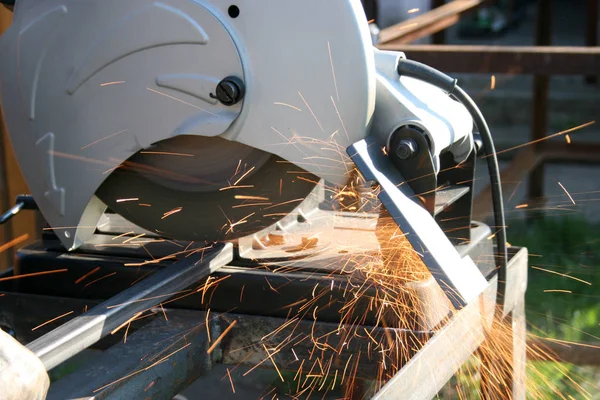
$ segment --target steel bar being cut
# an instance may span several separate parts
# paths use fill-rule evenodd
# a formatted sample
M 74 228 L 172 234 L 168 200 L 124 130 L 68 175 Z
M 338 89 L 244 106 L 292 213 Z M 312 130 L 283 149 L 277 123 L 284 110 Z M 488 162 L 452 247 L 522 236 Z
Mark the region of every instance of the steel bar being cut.
M 226 244 L 192 254 L 185 258 L 157 272 L 116 296 L 100 304 L 89 311 L 30 343 L 26 346 L 41 359 L 47 370 L 51 369 L 92 345 L 134 317 L 136 313 L 144 312 L 175 295 L 179 291 L 186 288 L 224 266 L 233 259 L 232 244 Z

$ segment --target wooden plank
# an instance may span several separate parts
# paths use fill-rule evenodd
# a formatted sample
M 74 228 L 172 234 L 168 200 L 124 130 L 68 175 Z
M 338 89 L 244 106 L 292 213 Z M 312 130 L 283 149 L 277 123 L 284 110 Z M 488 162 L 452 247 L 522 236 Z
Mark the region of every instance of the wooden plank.
M 421 62 L 448 73 L 515 74 L 552 75 L 590 75 L 597 74 L 600 69 L 600 47 L 524 46 L 495 46 L 473 45 L 396 45 L 385 44 L 377 46 L 382 50 L 391 50 L 404 52 L 408 58 Z
M 449 3 L 431 10 L 414 18 L 384 29 L 380 33 L 379 39 L 381 44 L 402 44 L 409 43 L 417 39 L 428 36 L 441 31 L 455 24 L 459 20 L 460 15 L 477 7 L 487 2 L 486 0 L 454 0 Z
M 548 114 L 549 78 L 548 74 L 534 76 L 533 89 L 532 123 L 530 135 L 530 141 L 537 142 L 547 136 L 548 132 Z M 552 0 L 538 0 L 536 19 L 535 36 L 537 46 L 550 46 L 552 37 Z M 544 189 L 544 166 L 543 159 L 539 166 L 533 169 L 529 176 L 528 185 L 528 201 L 537 201 L 543 197 Z M 534 148 L 538 150 L 543 143 L 535 143 Z M 540 213 L 536 211 L 533 215 L 537 215 Z
M 511 163 L 501 171 L 501 177 L 503 196 L 509 196 L 523 178 L 540 163 L 540 154 L 534 150 L 531 146 L 524 148 L 518 152 Z M 492 215 L 491 205 L 492 203 L 491 186 L 488 186 L 477 195 L 473 201 L 472 218 L 476 220 L 484 221 Z
M 8 174 L 6 170 L 6 150 L 4 144 L 5 133 L 2 117 L 0 109 L 0 212 L 4 212 L 8 209 L 9 201 L 8 178 Z M 0 6 L 0 34 L 11 24 L 11 13 L 4 7 Z M 11 236 L 11 228 L 10 224 L 6 224 L 0 227 L 0 244 L 3 244 L 9 241 Z M 0 253 L 0 272 L 8 268 L 10 263 L 11 255 L 10 251 L 7 251 Z
M 574 143 L 568 144 L 565 142 L 547 142 L 541 149 L 541 156 L 545 162 L 556 164 L 560 163 L 571 164 L 590 164 L 595 165 L 600 164 L 600 144 L 596 143 Z
M 582 366 L 588 365 L 593 366 L 600 366 L 600 342 L 592 343 L 576 343 L 546 338 L 533 338 L 528 340 L 528 347 L 529 349 L 527 357 L 529 361 L 551 361 L 558 360 L 572 364 Z
M 2 188 L 3 199 L 6 204 L 2 204 L 2 208 L 0 212 L 4 212 L 9 206 L 12 206 L 17 195 L 25 193 L 29 193 L 29 191 L 15 157 L 5 128 L 2 123 L 1 113 L 0 115 L 0 152 L 0 160 L 2 164 L 2 169 L 6 177 L 6 186 Z M 40 236 L 37 228 L 36 213 L 29 211 L 25 211 L 12 219 L 7 225 L 7 230 L 6 235 L 2 238 L 0 243 L 4 243 L 27 234 L 29 238 L 18 245 L 5 251 L 0 259 L 0 270 L 10 267 L 12 263 L 14 251 L 18 248 L 30 243 Z M 9 27 L 12 19 L 12 13 L 4 7 L 0 7 L 0 34 Z
M 587 0 L 587 9 L 586 44 L 587 46 L 592 47 L 598 46 L 598 31 L 599 9 L 599 0 Z M 594 84 L 598 83 L 598 75 L 591 75 L 586 77 L 586 82 L 590 84 Z

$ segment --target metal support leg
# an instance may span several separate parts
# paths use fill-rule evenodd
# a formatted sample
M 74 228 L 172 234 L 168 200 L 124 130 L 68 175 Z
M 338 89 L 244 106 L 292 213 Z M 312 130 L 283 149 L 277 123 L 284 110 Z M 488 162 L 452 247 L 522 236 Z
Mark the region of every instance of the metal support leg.
M 598 30 L 599 8 L 599 0 L 587 0 L 587 19 L 586 46 L 593 47 L 598 46 Z M 589 84 L 594 84 L 598 83 L 598 75 L 586 76 L 586 82 Z
M 511 259 L 511 263 L 517 267 L 509 268 L 507 275 L 507 287 L 512 289 L 505 298 L 503 317 L 502 321 L 495 321 L 487 332 L 486 340 L 479 349 L 482 365 L 480 369 L 482 398 L 486 400 L 524 400 L 526 396 L 526 330 L 525 307 L 525 294 L 527 286 L 527 252 L 522 250 Z
M 487 341 L 483 344 L 480 352 L 483 363 L 480 369 L 482 398 L 486 400 L 524 400 L 526 396 L 526 329 L 524 303 L 523 298 L 501 323 L 502 327 L 496 326 L 497 332 L 491 332 Z
M 532 127 L 531 140 L 538 140 L 543 138 L 547 135 L 548 125 L 548 106 L 549 76 L 545 75 L 534 75 L 533 92 Z M 536 46 L 549 46 L 551 43 L 551 27 L 552 9 L 551 0 L 538 0 L 538 5 L 536 27 Z M 528 196 L 530 201 L 538 201 L 542 199 L 544 188 L 544 165 L 543 162 L 533 170 L 529 177 L 529 181 Z M 538 150 L 540 145 L 535 145 Z

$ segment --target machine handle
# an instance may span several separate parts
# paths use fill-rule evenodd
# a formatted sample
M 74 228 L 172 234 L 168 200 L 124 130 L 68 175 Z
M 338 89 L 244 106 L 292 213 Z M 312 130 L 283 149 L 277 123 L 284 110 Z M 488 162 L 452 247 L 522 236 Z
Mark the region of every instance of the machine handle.
M 34 210 L 38 209 L 37 205 L 35 201 L 31 195 L 18 195 L 15 202 L 15 205 L 10 209 L 0 216 L 0 225 L 4 224 L 23 209 L 28 210 Z

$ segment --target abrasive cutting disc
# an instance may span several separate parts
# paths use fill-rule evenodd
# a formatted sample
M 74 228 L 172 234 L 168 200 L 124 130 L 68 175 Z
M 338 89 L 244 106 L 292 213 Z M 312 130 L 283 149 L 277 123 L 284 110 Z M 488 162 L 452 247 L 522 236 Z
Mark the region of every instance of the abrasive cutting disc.
M 223 139 L 198 136 L 179 136 L 159 143 L 136 154 L 111 174 L 97 192 L 97 196 L 112 210 L 140 227 L 174 239 L 202 241 L 232 240 L 254 233 L 274 224 L 297 207 L 316 185 L 318 178 L 296 166 L 273 155 L 236 142 Z

